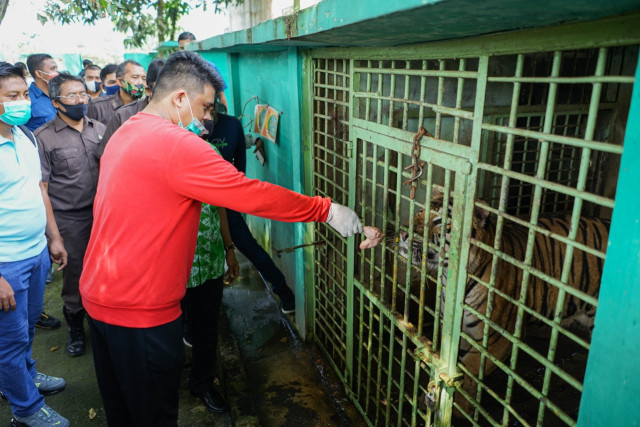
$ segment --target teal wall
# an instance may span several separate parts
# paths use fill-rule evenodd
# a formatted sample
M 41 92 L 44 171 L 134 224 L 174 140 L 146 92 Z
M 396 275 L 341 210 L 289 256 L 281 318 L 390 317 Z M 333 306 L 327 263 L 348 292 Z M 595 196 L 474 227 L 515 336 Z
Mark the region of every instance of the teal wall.
M 640 351 L 640 199 L 637 195 L 638 182 L 640 175 L 640 84 L 640 67 L 638 65 L 627 125 L 609 241 L 593 335 L 589 355 L 578 421 L 578 426 L 631 426 L 640 425 L 640 406 L 637 402 L 640 391 L 640 368 L 638 362 Z
M 263 167 L 256 158 L 251 149 L 247 150 L 247 176 L 276 184 L 301 193 L 305 192 L 304 185 L 301 112 L 302 69 L 301 54 L 297 48 L 283 48 L 277 51 L 237 53 L 232 53 L 207 51 L 199 52 L 204 58 L 215 63 L 229 87 L 226 93 L 232 115 L 240 117 L 246 133 L 252 133 L 253 125 L 252 120 L 255 107 L 258 103 L 267 104 L 279 111 L 280 115 L 276 143 L 264 140 L 266 162 Z M 304 305 L 305 285 L 305 259 L 304 252 L 300 250 L 277 257 L 272 248 L 281 249 L 302 244 L 306 236 L 307 225 L 278 222 L 248 215 L 246 219 L 256 238 L 271 255 L 275 262 L 285 275 L 288 285 L 295 290 L 297 310 L 296 322 L 303 336 L 305 327 Z
M 124 53 L 124 60 L 132 60 L 136 61 L 142 65 L 145 70 L 147 69 L 149 65 L 156 57 L 156 53 L 151 53 L 147 54 L 141 53 Z
M 219 52 L 197 52 L 205 59 L 214 63 L 229 88 L 225 92 L 229 106 L 229 111 L 233 113 L 235 111 L 234 98 L 231 91 L 234 86 L 230 73 L 229 58 L 228 54 Z M 232 114 L 238 116 L 239 114 Z

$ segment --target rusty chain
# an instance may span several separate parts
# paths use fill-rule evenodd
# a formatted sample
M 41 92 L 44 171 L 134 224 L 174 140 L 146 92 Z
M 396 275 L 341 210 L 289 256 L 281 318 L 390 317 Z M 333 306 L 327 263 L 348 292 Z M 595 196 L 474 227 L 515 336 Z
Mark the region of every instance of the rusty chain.
M 420 162 L 420 149 L 421 151 L 420 142 L 421 138 L 426 135 L 433 138 L 433 135 L 421 126 L 413 139 L 413 145 L 411 155 L 413 163 L 403 169 L 406 170 L 412 169 L 412 177 L 403 183 L 403 186 L 409 184 L 411 185 L 410 190 L 410 197 L 413 201 L 419 180 L 422 174 L 425 162 Z

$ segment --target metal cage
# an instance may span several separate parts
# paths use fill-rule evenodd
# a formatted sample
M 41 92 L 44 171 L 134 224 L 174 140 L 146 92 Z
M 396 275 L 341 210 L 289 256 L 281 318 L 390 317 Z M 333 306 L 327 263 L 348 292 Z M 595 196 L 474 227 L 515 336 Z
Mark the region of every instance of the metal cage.
M 597 275 L 605 260 L 606 234 L 599 241 L 584 237 L 591 227 L 606 227 L 612 212 L 620 157 L 638 53 L 637 40 L 611 32 L 591 32 L 589 25 L 567 26 L 562 41 L 551 31 L 541 30 L 393 49 L 350 48 L 308 51 L 313 139 L 311 154 L 313 192 L 355 208 L 366 225 L 374 225 L 388 233 L 385 241 L 374 250 L 358 251 L 354 238 L 344 239 L 326 226 L 315 226 L 315 239 L 326 243 L 314 249 L 312 334 L 343 382 L 348 394 L 369 425 L 575 425 L 589 346 L 588 319 L 568 316 L 580 307 L 592 316 L 598 301 Z M 488 260 L 486 274 L 480 274 L 473 266 L 480 256 Z M 480 304 L 469 299 L 473 287 L 486 299 Z M 490 228 L 490 236 L 484 240 L 477 236 Z M 579 276 L 587 285 L 571 285 Z M 416 136 L 422 126 L 429 133 Z M 594 269 L 575 271 L 586 264 Z

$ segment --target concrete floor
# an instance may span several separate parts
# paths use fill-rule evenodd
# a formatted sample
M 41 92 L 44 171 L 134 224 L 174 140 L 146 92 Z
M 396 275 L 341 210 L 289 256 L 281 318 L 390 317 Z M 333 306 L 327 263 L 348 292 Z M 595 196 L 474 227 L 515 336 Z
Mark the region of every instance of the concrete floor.
M 187 390 L 188 365 L 184 371 L 180 394 L 179 426 L 337 426 L 364 425 L 358 413 L 345 399 L 341 388 L 322 365 L 321 358 L 300 341 L 293 332 L 288 318 L 280 313 L 274 297 L 267 291 L 259 275 L 247 260 L 241 261 L 240 278 L 232 285 L 224 289 L 223 312 L 220 319 L 220 356 L 216 382 L 220 391 L 225 395 L 232 409 L 226 414 L 212 414 Z M 33 348 L 34 358 L 38 361 L 37 369 L 41 372 L 65 378 L 67 386 L 63 392 L 46 398 L 46 403 L 71 421 L 74 426 L 106 426 L 106 421 L 94 373 L 89 341 L 86 355 L 71 359 L 65 352 L 66 329 L 64 325 L 58 330 L 37 330 Z M 45 311 L 62 319 L 60 295 L 61 275 L 57 273 L 53 282 L 47 285 L 45 296 Z M 0 400 L 0 425 L 8 425 L 12 414 L 7 401 Z M 327 374 L 321 377 L 317 365 Z M 91 420 L 90 415 L 94 410 L 96 416 Z

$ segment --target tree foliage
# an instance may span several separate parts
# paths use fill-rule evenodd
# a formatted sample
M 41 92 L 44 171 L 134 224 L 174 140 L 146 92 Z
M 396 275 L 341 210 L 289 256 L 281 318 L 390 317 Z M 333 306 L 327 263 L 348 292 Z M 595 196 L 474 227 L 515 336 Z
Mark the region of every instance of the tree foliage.
M 0 23 L 1 23 L 6 13 L 9 2 L 9 0 L 0 0 Z
M 113 1 L 103 0 L 48 0 L 43 13 L 38 14 L 39 20 L 44 23 L 50 20 L 64 24 L 79 22 L 87 24 L 94 24 L 98 19 L 110 18 L 116 30 L 127 35 L 124 42 L 127 47 L 142 47 L 150 37 L 156 37 L 159 43 L 169 40 L 175 40 L 179 19 L 194 9 L 199 8 L 207 9 L 213 7 L 216 14 L 229 5 L 241 4 L 245 0 L 117 0 Z M 6 0 L 0 0 L 0 4 Z

